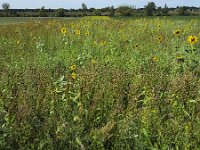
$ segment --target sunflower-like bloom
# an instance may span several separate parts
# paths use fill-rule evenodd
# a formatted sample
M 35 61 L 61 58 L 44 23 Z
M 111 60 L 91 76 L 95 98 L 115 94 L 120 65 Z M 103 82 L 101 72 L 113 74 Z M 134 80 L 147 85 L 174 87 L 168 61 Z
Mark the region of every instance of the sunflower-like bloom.
M 79 31 L 81 30 L 77 30 L 74 32 L 76 33 L 74 34 L 79 36 L 81 32 Z
M 76 69 L 76 65 L 73 65 L 70 67 L 72 71 L 75 71 Z
M 67 31 L 66 28 L 62 27 L 64 28 L 61 28 L 61 33 L 66 34 Z
M 74 81 L 75 80 L 77 76 L 76 73 L 73 72 L 71 75 L 71 77 Z
M 89 36 L 89 31 L 88 31 L 84 34 L 87 36 Z
M 191 35 L 187 38 L 188 43 L 192 44 L 192 45 L 197 43 L 198 41 L 198 40 L 197 36 Z
M 164 37 L 160 36 L 158 38 L 158 42 L 162 42 L 163 38 Z
M 175 32 L 174 30 L 174 35 L 179 36 L 180 36 L 181 32 L 180 30 L 176 30 Z

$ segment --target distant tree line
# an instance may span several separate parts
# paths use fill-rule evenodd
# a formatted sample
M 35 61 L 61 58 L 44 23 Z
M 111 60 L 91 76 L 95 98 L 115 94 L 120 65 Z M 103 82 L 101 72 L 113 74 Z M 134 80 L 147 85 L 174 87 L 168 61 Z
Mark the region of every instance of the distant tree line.
M 193 15 L 200 16 L 200 7 L 196 7 L 178 6 L 175 8 L 169 8 L 165 3 L 165 7 L 157 7 L 155 3 L 153 2 L 149 2 L 143 7 L 145 8 L 137 8 L 133 6 L 124 5 L 116 8 L 114 8 L 114 6 L 102 8 L 101 9 L 91 8 L 87 8 L 87 6 L 84 2 L 82 5 L 82 8 L 78 9 L 66 9 L 62 8 L 56 9 L 46 9 L 43 5 L 41 8 L 33 9 L 10 9 L 10 7 L 9 3 L 3 3 L 2 5 L 2 9 L 0 9 L 0 17 L 72 17 L 93 16 L 112 16 L 110 17 L 119 16 L 164 16 L 177 15 L 182 16 Z

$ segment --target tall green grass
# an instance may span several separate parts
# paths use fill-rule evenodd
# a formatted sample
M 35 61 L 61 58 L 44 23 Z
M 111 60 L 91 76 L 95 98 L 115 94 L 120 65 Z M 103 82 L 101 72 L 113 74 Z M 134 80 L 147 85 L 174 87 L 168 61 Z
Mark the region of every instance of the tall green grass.
M 0 143 L 0 149 L 101 149 L 199 149 L 200 141 L 200 112 L 199 108 L 200 88 L 199 79 L 200 71 L 199 64 L 200 46 L 199 42 L 193 45 L 187 42 L 188 36 L 195 35 L 199 40 L 199 20 L 173 20 L 165 18 L 123 20 L 104 17 L 87 18 L 72 20 L 31 20 L 25 23 L 1 25 L 0 32 Z M 182 33 L 178 36 L 173 34 L 177 29 Z M 61 31 L 62 27 L 67 31 L 64 35 Z M 80 35 L 74 34 L 80 30 Z M 73 79 L 72 73 L 76 75 Z M 70 67 L 74 65 L 75 69 Z

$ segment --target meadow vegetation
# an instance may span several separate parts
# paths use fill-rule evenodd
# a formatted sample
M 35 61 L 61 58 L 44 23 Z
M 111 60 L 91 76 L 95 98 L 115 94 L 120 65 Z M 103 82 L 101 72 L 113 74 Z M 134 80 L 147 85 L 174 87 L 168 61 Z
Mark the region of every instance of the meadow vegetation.
M 176 20 L 165 18 L 156 18 L 148 19 L 144 18 L 132 19 L 114 19 L 107 17 L 84 17 L 79 19 L 67 20 L 30 20 L 22 23 L 14 24 L 0 25 L 0 144 L 0 149 L 42 149 L 46 150 L 63 149 L 80 149 L 84 150 L 109 149 L 163 149 L 200 149 L 200 139 L 200 46 L 199 42 L 200 32 L 200 21 L 196 19 Z

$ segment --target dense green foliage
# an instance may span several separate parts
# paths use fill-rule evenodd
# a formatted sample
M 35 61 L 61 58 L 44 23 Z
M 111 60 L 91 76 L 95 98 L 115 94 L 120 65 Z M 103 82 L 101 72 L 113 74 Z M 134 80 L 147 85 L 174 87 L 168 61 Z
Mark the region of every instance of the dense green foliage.
M 117 16 L 132 16 L 132 15 L 134 12 L 134 8 L 127 6 L 121 6 L 117 8 L 116 13 Z
M 2 7 L 5 12 L 5 15 L 7 18 L 9 10 L 10 6 L 9 3 L 4 3 L 3 2 Z
M 3 9 L 0 9 L 0 17 L 73 17 L 94 16 L 111 16 L 109 17 L 118 16 L 169 16 L 177 16 L 175 15 L 184 16 L 200 16 L 200 9 L 199 7 L 189 6 L 181 6 L 183 7 L 178 6 L 173 8 L 169 8 L 166 3 L 163 7 L 159 6 L 158 8 L 154 2 L 149 2 L 143 7 L 145 8 L 136 8 L 136 6 L 123 5 L 119 6 L 116 8 L 113 6 L 102 8 L 87 8 L 87 5 L 84 3 L 81 4 L 81 8 L 77 9 L 66 9 L 62 8 L 54 9 L 46 9 L 43 5 L 39 10 L 38 8 L 34 9 L 10 9 L 10 7 L 9 3 L 3 3 L 2 6 Z
M 73 149 L 116 149 L 200 149 L 200 139 L 200 65 L 200 45 L 198 40 L 200 35 L 200 20 L 175 20 L 164 18 L 144 19 L 111 19 L 107 17 L 85 17 L 77 20 L 32 20 L 22 23 L 6 25 L 1 25 L 0 32 L 0 149 L 40 149 L 49 150 L 60 149 L 64 150 Z
M 153 16 L 153 15 L 156 10 L 156 4 L 153 2 L 148 2 L 147 6 L 145 6 L 146 15 L 149 16 Z

